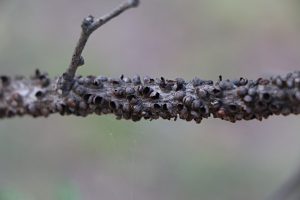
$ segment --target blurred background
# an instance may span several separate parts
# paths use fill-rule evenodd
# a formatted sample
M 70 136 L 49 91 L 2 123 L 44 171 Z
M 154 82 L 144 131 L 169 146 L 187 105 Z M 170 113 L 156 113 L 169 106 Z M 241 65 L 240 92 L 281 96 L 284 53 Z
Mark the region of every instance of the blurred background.
M 201 124 L 182 121 L 166 121 L 162 120 L 133 122 L 124 120 L 118 121 L 112 116 L 90 116 L 85 118 L 54 115 L 46 119 L 34 119 L 27 117 L 0 121 L 0 200 L 88 200 L 99 199 L 122 200 L 183 200 L 246 200 L 263 199 L 282 184 L 300 165 L 300 125 L 299 116 L 273 117 L 262 122 L 257 121 L 239 122 L 234 124 L 216 119 L 203 120 Z M 181 77 L 188 79 L 198 76 L 204 79 L 216 79 L 221 73 L 225 79 L 245 76 L 251 79 L 276 74 L 281 74 L 300 69 L 300 3 L 296 0 L 213 0 L 142 0 L 140 7 L 129 11 L 104 26 L 92 35 L 84 52 L 86 65 L 77 72 L 84 75 L 92 74 L 118 77 L 122 74 L 131 77 L 135 74 L 172 78 Z M 86 1 L 72 0 L 54 0 L 50 1 L 30 0 L 25 1 L 11 0 L 0 0 L 0 73 L 13 76 L 19 74 L 30 76 L 36 68 L 46 71 L 53 77 L 61 74 L 66 68 L 80 33 L 80 23 L 86 15 L 103 16 L 123 0 L 90 0 Z

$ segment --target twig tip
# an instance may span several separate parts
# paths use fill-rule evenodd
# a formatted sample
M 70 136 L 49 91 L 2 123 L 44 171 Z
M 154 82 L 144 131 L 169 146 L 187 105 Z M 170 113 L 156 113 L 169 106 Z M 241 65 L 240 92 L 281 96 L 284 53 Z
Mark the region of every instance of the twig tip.
M 129 0 L 129 5 L 130 3 L 131 7 L 138 7 L 140 3 L 140 1 L 138 0 Z

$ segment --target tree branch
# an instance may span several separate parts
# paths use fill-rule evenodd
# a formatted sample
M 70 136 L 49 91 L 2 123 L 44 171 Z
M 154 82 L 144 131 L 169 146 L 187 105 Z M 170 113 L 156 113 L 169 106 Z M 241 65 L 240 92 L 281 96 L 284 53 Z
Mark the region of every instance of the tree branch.
M 139 0 L 128 0 L 120 5 L 110 13 L 98 19 L 96 19 L 91 15 L 84 19 L 81 25 L 82 31 L 79 39 L 73 53 L 71 61 L 68 68 L 63 77 L 62 82 L 62 89 L 64 94 L 68 92 L 71 88 L 72 84 L 72 79 L 74 78 L 76 71 L 78 67 L 83 65 L 84 64 L 84 60 L 82 56 L 81 55 L 90 35 L 96 30 L 103 25 L 112 19 L 116 17 L 125 11 L 131 8 L 137 7 L 139 4 Z
M 140 77 L 136 76 L 131 79 L 123 76 L 119 78 L 113 78 L 89 76 L 87 77 L 75 76 L 77 68 L 85 63 L 81 55 L 90 35 L 99 27 L 128 9 L 138 6 L 139 0 L 129 0 L 107 15 L 99 19 L 90 16 L 84 19 L 81 26 L 82 32 L 73 54 L 71 62 L 67 70 L 60 77 L 52 79 L 45 73 L 41 73 L 38 69 L 31 78 L 0 76 L 0 118 L 8 118 L 16 116 L 30 115 L 34 117 L 45 116 L 55 113 L 66 115 L 86 116 L 90 114 L 115 114 L 117 119 L 129 119 L 137 121 L 143 118 L 152 120 L 160 118 L 176 120 L 178 117 L 187 121 L 195 121 L 199 124 L 203 118 L 214 117 L 233 122 L 240 120 L 262 119 L 274 115 L 300 114 L 300 71 L 290 73 L 285 76 L 277 76 L 269 78 L 261 78 L 249 81 L 243 77 L 236 80 L 222 80 L 221 75 L 218 81 L 204 80 L 197 78 L 189 81 L 179 78 L 175 80 L 168 80 L 162 77 L 157 79 L 146 77 L 141 81 Z
M 123 76 L 119 78 L 96 77 L 94 76 L 83 77 L 79 76 L 74 77 L 71 89 L 67 94 L 62 94 L 59 84 L 61 77 L 54 79 L 50 79 L 47 74 L 41 73 L 37 70 L 34 76 L 28 79 L 21 77 L 12 78 L 5 76 L 1 76 L 0 87 L 0 117 L 5 118 L 17 116 L 30 115 L 34 117 L 45 116 L 55 113 L 66 115 L 86 116 L 90 114 L 115 114 L 118 119 L 129 119 L 137 121 L 143 118 L 152 120 L 160 117 L 164 119 L 183 119 L 189 121 L 193 120 L 200 123 L 203 118 L 207 118 L 211 116 L 232 122 L 255 119 L 261 120 L 272 115 L 279 115 L 300 114 L 300 70 L 283 76 L 276 76 L 269 78 L 259 78 L 256 80 L 248 80 L 244 78 L 240 78 L 236 80 L 222 80 L 222 76 L 214 83 L 210 80 L 204 80 L 196 78 L 191 81 L 186 81 L 180 78 L 173 80 L 168 80 L 162 77 L 158 79 L 153 79 L 145 76 L 142 82 L 140 77 L 136 76 L 131 79 Z

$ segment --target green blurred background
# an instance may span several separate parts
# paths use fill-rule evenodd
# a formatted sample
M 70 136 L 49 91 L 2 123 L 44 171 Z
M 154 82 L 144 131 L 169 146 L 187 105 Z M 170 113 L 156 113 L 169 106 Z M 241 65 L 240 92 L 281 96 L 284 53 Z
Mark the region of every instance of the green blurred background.
M 204 120 L 200 125 L 181 121 L 141 121 L 137 123 L 115 120 L 113 116 L 65 117 L 54 115 L 46 119 L 34 119 L 27 117 L 0 121 L 0 200 L 91 200 L 95 199 L 132 200 L 138 199 L 147 200 L 247 200 L 262 199 L 270 194 L 300 166 L 300 125 L 299 116 L 274 117 L 262 122 L 255 121 L 231 123 L 215 119 Z M 143 0 L 139 8 L 131 10 L 106 25 L 92 35 L 84 52 L 86 65 L 77 72 L 84 75 L 97 74 L 118 77 L 122 74 L 131 77 L 135 74 L 172 78 L 181 77 L 191 80 L 194 76 L 216 80 L 220 73 L 225 78 L 269 76 L 275 74 L 281 74 L 300 69 L 300 3 L 296 0 L 213 0 Z M 48 72 L 53 77 L 61 74 L 68 64 L 74 47 L 80 33 L 80 21 L 90 13 L 100 17 L 119 4 L 123 0 L 90 0 L 86 1 L 72 0 L 53 0 L 49 1 L 31 0 L 24 1 L 12 0 L 0 0 L 0 73 L 10 75 L 23 74 L 29 76 L 37 68 Z

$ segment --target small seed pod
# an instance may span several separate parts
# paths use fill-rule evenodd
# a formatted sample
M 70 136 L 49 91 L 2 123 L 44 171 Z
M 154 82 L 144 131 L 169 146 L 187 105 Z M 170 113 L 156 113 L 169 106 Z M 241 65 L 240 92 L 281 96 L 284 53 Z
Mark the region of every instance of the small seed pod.
M 295 78 L 294 83 L 295 81 L 295 87 L 299 89 L 300 87 L 300 78 Z
M 288 88 L 293 88 L 294 86 L 294 79 L 293 78 L 289 78 L 288 80 L 287 78 L 286 84 Z
M 168 103 L 164 103 L 162 106 L 162 109 L 165 111 L 169 111 L 169 109 L 170 109 L 172 105 Z
M 203 85 L 205 82 L 199 78 L 197 77 L 195 77 L 192 81 L 193 86 L 195 87 Z
M 15 100 L 11 100 L 10 103 L 11 107 L 12 107 L 16 108 L 18 105 L 18 104 Z
M 211 80 L 206 80 L 205 79 L 204 84 L 212 86 L 213 85 L 213 81 Z
M 158 119 L 160 116 L 162 119 L 166 119 L 170 120 L 170 118 L 169 114 L 162 112 L 163 113 L 159 113 L 161 114 L 159 115 L 154 114 L 152 117 L 152 119 Z
M 171 91 L 173 87 L 174 89 L 175 85 L 175 82 L 172 80 L 168 80 L 167 79 L 166 84 L 162 85 L 160 85 L 160 88 L 165 91 Z
M 127 120 L 131 119 L 131 114 L 127 112 L 123 112 L 122 115 L 123 119 Z
M 113 92 L 113 94 L 117 97 L 124 97 L 126 93 L 126 90 L 123 88 L 116 88 Z
M 97 79 L 102 82 L 107 82 L 108 80 L 108 78 L 104 76 L 98 76 Z
M 165 78 L 163 77 L 160 78 L 160 83 L 165 84 L 166 82 Z
M 122 114 L 123 116 L 122 110 L 116 110 L 114 113 L 116 117 L 117 120 L 121 120 L 122 118 Z
M 91 103 L 91 96 L 93 99 L 93 95 L 89 93 L 87 93 L 83 95 L 83 100 L 86 102 Z
M 40 112 L 41 112 L 42 116 L 47 117 L 48 117 L 50 113 L 48 109 L 46 108 L 42 108 Z
M 135 89 L 132 87 L 127 87 L 125 90 L 125 92 L 127 96 L 135 94 Z
M 144 87 L 142 91 L 142 95 L 146 96 L 146 97 L 150 95 L 153 90 L 151 90 L 153 89 L 147 86 L 145 87 Z
M 233 83 L 228 80 L 224 81 L 220 81 L 218 85 L 219 86 L 221 90 L 229 90 L 233 88 Z
M 77 82 L 79 83 L 77 84 L 84 85 L 86 82 L 86 78 L 84 77 L 78 77 Z
M 200 117 L 198 118 L 194 118 L 194 121 L 198 124 L 200 124 L 202 120 L 202 118 Z
M 0 76 L 0 81 L 1 79 L 2 86 L 6 87 L 7 86 L 10 84 L 10 78 L 7 76 Z
M 266 109 L 268 106 L 266 102 L 262 101 L 257 101 L 255 104 L 255 108 L 257 111 L 261 111 Z
M 101 105 L 103 102 L 103 97 L 99 95 L 96 95 L 92 97 L 92 100 L 93 104 L 97 105 Z
M 239 108 L 238 110 L 238 105 L 237 105 L 234 103 L 230 103 L 228 106 L 228 108 L 229 112 L 234 113 L 238 112 Z
M 200 118 L 200 114 L 194 111 L 191 111 L 191 117 L 192 115 L 194 119 Z
M 98 77 L 94 79 L 93 84 L 95 86 L 98 88 L 102 88 L 103 87 L 103 83 L 102 83 L 101 79 L 99 79 Z
M 113 110 L 119 109 L 118 108 L 119 104 L 117 103 L 119 102 L 111 100 L 109 103 L 109 107 Z
M 142 105 L 136 105 L 134 106 L 133 107 L 133 113 L 137 114 L 141 112 L 142 110 Z
M 45 96 L 45 92 L 41 90 L 37 90 L 35 94 L 35 96 L 37 99 L 41 99 Z
M 101 113 L 106 114 L 112 113 L 110 112 L 112 111 L 108 108 L 102 108 L 101 111 Z
M 134 95 L 127 95 L 126 99 L 129 101 L 131 101 L 131 100 L 136 98 L 136 96 Z
M 225 115 L 226 117 L 226 113 L 224 109 L 225 108 L 220 108 L 216 113 L 215 116 L 218 118 L 224 119 Z
M 6 108 L 2 107 L 0 107 L 0 118 L 1 118 L 5 117 L 6 113 Z
M 222 104 L 221 100 L 213 100 L 215 101 L 211 102 L 211 108 L 214 110 L 216 110 L 220 108 Z
M 200 88 L 196 88 L 196 94 L 199 95 L 197 96 L 201 98 L 205 98 L 209 95 L 208 94 L 207 90 Z
M 130 78 L 128 77 L 124 77 L 123 80 L 125 83 L 131 83 L 132 82 Z
M 140 85 L 141 84 L 141 80 L 139 75 L 135 75 L 132 79 L 133 84 L 136 85 Z
M 217 86 L 212 86 L 214 87 L 210 87 L 208 90 L 208 93 L 211 95 L 218 97 L 220 97 L 222 93 L 221 89 Z
M 201 106 L 199 110 L 202 115 L 202 117 L 206 117 L 205 118 L 209 117 L 209 110 L 207 106 L 206 105 L 202 105 L 204 106 Z
M 290 114 L 291 113 L 291 109 L 287 107 L 283 107 L 281 111 L 282 115 L 286 116 Z
M 232 82 L 235 86 L 239 87 L 240 85 L 240 81 L 241 80 L 236 79 L 232 80 Z
M 265 91 L 265 92 L 260 93 L 259 95 L 259 99 L 264 102 L 267 103 L 271 101 L 272 99 L 272 95 L 271 97 L 270 93 Z
M 75 100 L 76 99 L 70 98 L 68 98 L 66 102 L 66 105 L 70 108 L 76 108 L 77 104 Z
M 17 111 L 17 115 L 22 116 L 25 114 L 25 109 L 23 108 L 19 108 Z M 1 118 L 1 113 L 0 116 Z
M 275 103 L 271 103 L 268 107 L 272 113 L 277 114 L 279 114 L 280 113 L 281 105 Z
M 253 101 L 253 97 L 249 96 L 251 95 L 246 95 L 243 99 L 245 103 L 251 103 Z
M 86 111 L 87 107 L 88 108 L 87 104 L 83 101 L 82 100 L 79 104 L 79 109 L 82 109 L 80 110 Z
M 132 115 L 132 121 L 136 122 L 141 120 L 141 116 L 137 115 Z
M 63 103 L 57 102 L 55 102 L 53 107 L 55 111 L 59 111 L 57 112 L 62 113 L 64 108 L 65 107 L 61 104 Z
M 14 93 L 12 94 L 11 99 L 17 103 L 17 105 L 22 105 L 23 103 L 23 98 L 20 94 L 16 92 L 17 93 Z
M 190 107 L 191 106 L 194 99 L 192 96 L 185 96 L 183 99 L 183 101 L 184 105 Z
M 176 84 L 174 84 L 173 89 L 173 90 L 178 91 L 186 88 L 184 86 L 185 84 L 185 80 L 181 78 L 176 78 Z
M 259 85 L 267 85 L 271 82 L 267 79 L 261 78 L 260 77 L 257 81 Z
M 27 105 L 26 108 L 26 109 L 28 112 L 29 113 L 33 115 L 36 115 L 38 110 L 36 105 L 33 103 L 31 103 Z
M 157 103 L 154 103 L 153 105 L 153 109 L 156 110 L 160 110 L 161 109 L 161 105 Z
M 295 99 L 298 101 L 300 101 L 300 91 L 297 91 L 295 94 Z
M 158 92 L 153 91 L 150 95 L 149 97 L 154 100 L 157 99 L 159 99 L 160 95 Z
M 174 99 L 180 101 L 185 97 L 186 93 L 183 91 L 177 91 L 176 93 L 175 91 L 174 98 Z
M 245 87 L 241 86 L 238 90 L 237 88 L 237 95 L 241 97 L 245 96 L 248 92 L 248 89 Z
M 242 86 L 246 85 L 248 82 L 249 81 L 245 78 L 241 77 L 239 81 L 239 85 Z
M 275 90 L 274 95 L 275 93 L 275 97 L 281 100 L 282 100 L 287 97 L 287 93 L 285 91 L 281 90 Z
M 191 115 L 195 121 L 199 121 L 199 120 L 196 119 L 201 119 L 201 117 L 200 114 L 194 111 L 191 111 Z M 201 121 L 201 120 L 200 121 Z
M 81 86 L 77 86 L 73 89 L 74 93 L 75 93 L 80 96 L 84 95 L 86 92 L 86 88 L 85 88 Z
M 143 79 L 144 84 L 146 85 L 150 83 L 150 79 L 152 79 L 148 76 L 145 76 Z
M 111 84 L 115 85 L 119 85 L 120 84 L 120 80 L 115 78 L 109 78 L 108 80 Z
M 8 118 L 15 116 L 17 113 L 18 112 L 14 109 L 8 109 L 6 114 Z M 32 113 L 33 117 L 37 117 L 38 115 L 38 113 Z
M 275 80 L 275 84 L 279 87 L 281 87 L 279 88 L 283 87 L 284 83 L 281 77 L 279 75 Z
M 239 113 L 238 113 L 236 114 L 235 115 L 235 120 L 242 120 L 243 118 L 243 114 Z
M 193 110 L 199 110 L 202 106 L 203 108 L 203 103 L 199 100 L 195 100 L 192 102 L 192 106 L 191 106 Z
M 178 105 L 177 103 L 177 110 L 179 111 L 183 110 L 185 106 L 183 104 L 179 103 Z
M 252 88 L 254 87 L 250 88 L 249 87 L 248 94 L 251 96 L 255 96 L 257 93 L 256 88 Z
M 123 105 L 123 109 L 122 107 L 123 112 L 129 113 L 130 111 L 130 104 L 128 103 L 124 103 Z
M 179 118 L 182 119 L 187 119 L 189 115 L 189 113 L 186 107 L 182 107 L 184 108 L 179 112 Z

